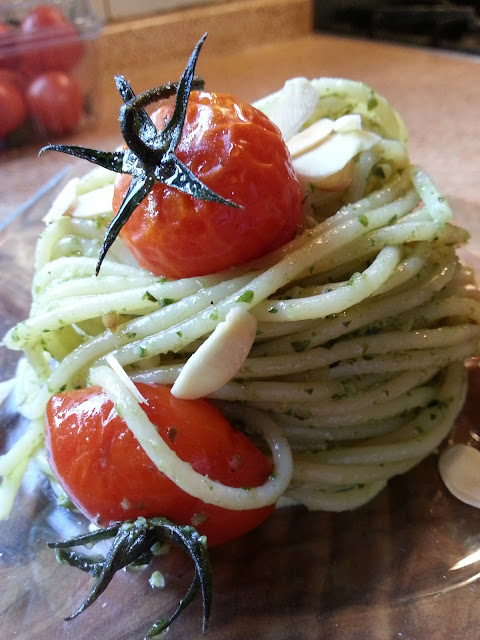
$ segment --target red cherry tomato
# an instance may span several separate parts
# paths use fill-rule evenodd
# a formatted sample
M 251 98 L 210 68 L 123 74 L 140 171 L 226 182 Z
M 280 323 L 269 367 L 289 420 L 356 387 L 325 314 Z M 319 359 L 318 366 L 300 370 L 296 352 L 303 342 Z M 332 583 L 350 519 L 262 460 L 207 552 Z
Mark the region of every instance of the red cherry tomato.
M 243 207 L 241 209 L 197 199 L 159 183 L 155 185 L 124 226 L 120 235 L 141 266 L 155 274 L 175 278 L 202 275 L 222 270 L 260 256 L 288 242 L 293 236 L 301 217 L 301 190 L 291 164 L 290 156 L 277 127 L 263 114 L 252 106 L 229 95 L 191 92 L 184 128 L 176 155 L 203 182 L 215 192 Z M 118 211 L 130 183 L 130 176 L 121 175 L 117 178 L 113 204 L 114 211 Z M 163 105 L 151 116 L 158 128 L 162 129 L 173 111 L 172 105 Z
M 4 79 L 0 78 L 0 139 L 14 131 L 23 124 L 27 116 L 27 108 L 25 100 L 21 92 L 18 88 L 15 83 L 8 79 Z
M 77 129 L 81 121 L 83 113 L 83 92 L 81 86 L 74 78 L 63 72 L 52 71 L 37 77 L 28 87 L 26 96 L 29 109 L 34 120 L 40 129 L 48 134 L 59 135 L 70 133 Z
M 0 68 L 0 82 L 7 81 L 15 85 L 18 90 L 24 95 L 26 91 L 28 80 L 23 74 L 9 69 Z
M 26 16 L 20 26 L 19 33 L 21 48 L 22 65 L 29 71 L 40 72 L 54 70 L 69 71 L 80 61 L 84 52 L 84 47 L 77 29 L 57 7 L 50 5 L 41 5 L 32 9 Z
M 82 512 L 99 525 L 104 526 L 112 522 L 143 517 L 163 516 L 178 524 L 191 524 L 207 537 L 210 546 L 219 544 L 245 533 L 260 524 L 272 511 L 274 506 L 246 511 L 234 511 L 207 504 L 185 493 L 155 467 L 124 422 L 114 410 L 113 405 L 99 388 L 94 387 L 52 396 L 46 408 L 46 443 L 50 463 L 63 489 Z M 138 384 L 138 388 L 148 402 L 143 408 L 163 438 L 182 460 L 190 462 L 195 471 L 233 487 L 251 487 L 263 484 L 271 472 L 272 464 L 243 433 L 233 428 L 215 407 L 205 400 L 186 401 L 175 398 L 166 386 Z
M 17 37 L 16 30 L 10 25 L 4 22 L 0 22 L 0 68 L 14 69 L 18 66 L 17 49 Z

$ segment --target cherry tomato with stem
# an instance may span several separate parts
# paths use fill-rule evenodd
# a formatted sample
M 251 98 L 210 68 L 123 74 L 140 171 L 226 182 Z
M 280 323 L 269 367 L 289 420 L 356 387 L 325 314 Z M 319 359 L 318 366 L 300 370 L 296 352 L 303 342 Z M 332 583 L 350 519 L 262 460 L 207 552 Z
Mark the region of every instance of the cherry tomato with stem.
M 60 71 L 51 71 L 37 77 L 29 86 L 26 94 L 28 106 L 32 117 L 40 130 L 49 134 L 60 135 L 71 133 L 77 129 L 82 119 L 84 108 L 84 100 L 83 91 L 80 85 L 72 76 Z
M 235 511 L 208 504 L 187 494 L 156 468 L 100 387 L 65 392 L 51 397 L 46 410 L 46 445 L 50 464 L 63 489 L 77 507 L 92 521 L 101 526 L 141 516 L 146 517 L 163 516 L 176 523 L 194 525 L 201 534 L 206 534 L 209 546 L 218 545 L 243 534 L 257 526 L 271 514 L 274 505 L 252 510 Z M 264 484 L 272 470 L 272 463 L 242 432 L 232 427 L 219 410 L 206 400 L 181 400 L 173 396 L 167 386 L 140 384 L 136 385 L 148 404 L 142 407 L 162 437 L 181 459 L 190 463 L 195 471 L 232 487 L 252 487 Z
M 41 5 L 31 9 L 21 23 L 19 30 L 19 41 L 21 45 L 21 58 L 22 64 L 27 71 L 38 73 L 54 70 L 61 71 L 69 71 L 78 64 L 84 53 L 84 46 L 78 31 L 58 7 L 51 5 Z
M 138 206 L 121 230 L 120 235 L 141 266 L 157 275 L 175 278 L 203 275 L 220 271 L 264 255 L 290 241 L 300 221 L 302 195 L 287 148 L 277 127 L 262 113 L 252 106 L 227 94 L 191 91 L 182 135 L 175 154 L 203 183 L 216 193 L 240 206 L 236 208 L 194 197 L 158 182 Z M 113 208 L 118 211 L 129 187 L 131 176 L 121 174 L 116 180 Z M 152 120 L 160 131 L 173 113 L 173 105 L 164 104 L 152 114 Z

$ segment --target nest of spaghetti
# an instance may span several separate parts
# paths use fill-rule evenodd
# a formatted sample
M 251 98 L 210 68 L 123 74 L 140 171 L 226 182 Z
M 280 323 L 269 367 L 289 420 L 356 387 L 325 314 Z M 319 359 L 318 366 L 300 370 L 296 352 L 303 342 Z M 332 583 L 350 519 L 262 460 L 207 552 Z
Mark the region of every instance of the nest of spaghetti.
M 409 162 L 405 125 L 386 100 L 364 84 L 338 79 L 313 80 L 297 79 L 255 105 L 280 126 L 305 192 L 303 227 L 290 243 L 259 260 L 206 276 L 167 281 L 140 268 L 119 237 L 112 245 L 96 278 L 95 269 L 104 234 L 112 218 L 113 175 L 99 168 L 69 182 L 52 207 L 37 245 L 30 317 L 7 333 L 5 345 L 25 352 L 17 385 L 17 400 L 22 412 L 33 421 L 23 445 L 24 458 L 42 450 L 44 409 L 51 394 L 86 386 L 92 370 L 112 355 L 132 381 L 173 385 L 189 358 L 235 307 L 245 308 L 257 321 L 257 335 L 248 356 L 232 380 L 208 396 L 235 423 L 261 414 L 286 437 L 293 460 L 293 472 L 280 501 L 303 504 L 310 509 L 337 511 L 355 508 L 373 499 L 393 476 L 405 473 L 434 451 L 448 435 L 463 405 L 467 383 L 465 361 L 478 353 L 480 302 L 472 271 L 461 263 L 455 251 L 468 241 L 468 233 L 452 223 L 452 210 L 424 171 Z M 319 122 L 326 122 L 323 138 L 310 148 L 297 136 Z

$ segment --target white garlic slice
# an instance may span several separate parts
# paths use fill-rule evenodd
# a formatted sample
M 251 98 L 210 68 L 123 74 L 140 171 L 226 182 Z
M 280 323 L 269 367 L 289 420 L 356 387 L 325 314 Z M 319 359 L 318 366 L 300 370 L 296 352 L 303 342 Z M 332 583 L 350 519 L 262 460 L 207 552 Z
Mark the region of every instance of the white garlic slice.
M 266 115 L 277 125 L 281 132 L 283 138 L 286 142 L 295 134 L 299 131 L 302 126 L 310 117 L 313 113 L 320 97 L 320 92 L 310 81 L 302 77 L 297 77 L 287 81 L 282 89 L 252 104 Z
M 184 399 L 195 399 L 209 395 L 223 386 L 232 379 L 241 367 L 248 355 L 256 337 L 257 321 L 245 308 L 240 306 L 229 311 L 224 321 L 219 323 L 213 332 L 197 350 L 190 357 L 182 369 L 171 390 L 174 396 Z
M 480 508 L 480 451 L 466 444 L 456 444 L 446 448 L 440 456 L 438 466 L 441 477 L 448 490 L 457 498 L 463 502 L 475 507 Z
M 342 133 L 333 133 L 325 139 L 322 143 L 311 150 L 293 159 L 293 165 L 298 177 L 302 181 L 320 185 L 324 179 L 340 171 L 360 152 L 368 150 L 381 140 L 378 135 L 369 131 L 359 130 Z

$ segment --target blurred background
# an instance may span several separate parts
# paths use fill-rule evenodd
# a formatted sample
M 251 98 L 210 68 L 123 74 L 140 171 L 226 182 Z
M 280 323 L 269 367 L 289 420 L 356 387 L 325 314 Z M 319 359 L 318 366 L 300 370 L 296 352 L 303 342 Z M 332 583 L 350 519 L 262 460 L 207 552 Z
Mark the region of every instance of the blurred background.
M 99 16 L 101 16 L 107 22 L 115 20 L 140 17 L 191 6 L 212 4 L 223 0 L 137 0 L 133 2 L 130 0 L 91 0 L 91 5 Z
M 480 53 L 480 0 L 425 0 L 421 2 L 412 0 L 315 0 L 314 26 L 316 30 L 329 31 L 346 35 L 362 36 L 367 38 L 423 46 L 434 47 L 472 53 Z
M 327 74 L 356 74 L 374 82 L 381 76 L 382 61 L 367 53 L 370 42 L 406 44 L 405 60 L 398 74 L 405 75 L 411 60 L 409 56 L 416 48 L 480 54 L 480 0 L 65 0 L 0 0 L 0 170 L 5 176 L 6 168 L 13 175 L 19 170 L 16 162 L 32 161 L 32 187 L 43 184 L 51 167 L 61 162 L 51 157 L 38 163 L 35 156 L 40 145 L 60 139 L 65 142 L 81 134 L 84 144 L 110 134 L 114 145 L 118 137 L 118 118 L 119 98 L 113 80 L 114 74 L 122 74 L 131 81 L 137 93 L 164 80 L 178 78 L 192 47 L 202 33 L 209 32 L 208 43 L 202 55 L 200 74 L 207 74 L 218 90 L 241 93 L 245 99 L 252 100 L 277 89 L 279 84 L 302 68 L 304 73 Z M 321 39 L 322 54 L 320 58 L 301 60 L 295 45 L 288 46 L 290 40 L 311 36 L 313 32 L 347 37 Z M 10 188 L 7 200 L 0 201 L 0 210 L 12 211 L 19 199 Z M 255 47 L 260 57 L 272 55 L 274 68 L 262 71 L 255 56 Z M 352 46 L 366 52 L 363 66 L 350 52 Z M 442 70 L 441 80 L 447 91 L 446 76 Z M 399 83 L 395 76 L 395 83 L 389 89 L 395 92 Z
M 417 0 L 311 0 L 314 4 L 314 28 L 319 31 L 329 31 L 346 35 L 359 35 L 369 38 L 394 41 L 421 46 L 429 46 L 475 53 L 480 53 L 480 0 L 425 0 L 421 2 Z M 149 15 L 195 5 L 206 5 L 220 2 L 223 0 L 138 0 L 134 2 L 127 0 L 92 0 L 92 5 L 99 16 L 107 22 Z M 232 4 L 238 0 L 229 0 Z

